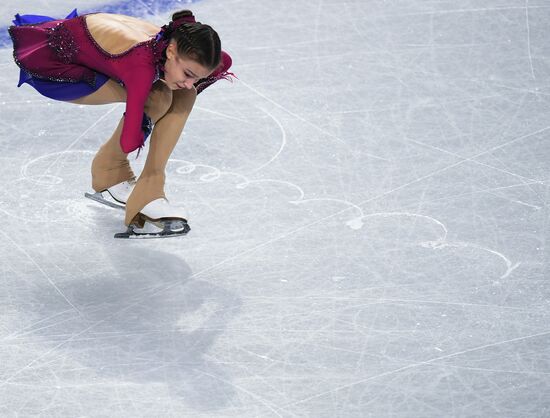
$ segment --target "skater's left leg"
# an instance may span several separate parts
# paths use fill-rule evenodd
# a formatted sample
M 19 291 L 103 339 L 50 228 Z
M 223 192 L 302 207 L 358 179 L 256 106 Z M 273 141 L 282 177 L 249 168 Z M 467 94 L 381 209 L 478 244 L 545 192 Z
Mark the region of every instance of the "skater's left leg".
M 137 183 L 126 204 L 126 211 L 125 224 L 130 225 L 138 213 L 142 210 L 144 206 L 156 199 L 165 197 L 164 189 L 165 179 L 165 169 L 169 158 L 182 133 L 184 127 L 193 107 L 196 97 L 196 89 L 188 89 L 176 90 L 172 92 L 172 104 L 164 116 L 158 120 L 154 126 L 151 137 L 148 154 L 143 171 L 138 179 Z
M 92 187 L 96 192 L 100 192 L 113 185 L 126 181 L 136 179 L 127 157 L 127 154 L 123 152 L 119 144 L 123 125 L 123 117 L 118 124 L 110 139 L 101 146 L 94 157 L 91 168 L 92 182 Z M 92 94 L 76 99 L 69 102 L 80 105 L 100 105 L 125 102 L 127 98 L 126 91 L 119 83 L 110 79 L 102 86 Z
M 120 139 L 124 122 L 124 117 L 122 117 L 112 136 L 99 149 L 92 162 L 92 187 L 96 192 L 100 192 L 112 186 L 135 178 L 127 157 L 120 145 Z M 172 92 L 163 81 L 159 80 L 153 86 L 145 104 L 144 111 L 154 124 L 167 112 L 171 105 L 172 99 Z M 100 105 L 112 103 L 123 102 L 127 100 L 126 90 L 113 80 L 109 80 L 98 90 L 90 95 L 71 101 L 71 103 L 89 105 Z

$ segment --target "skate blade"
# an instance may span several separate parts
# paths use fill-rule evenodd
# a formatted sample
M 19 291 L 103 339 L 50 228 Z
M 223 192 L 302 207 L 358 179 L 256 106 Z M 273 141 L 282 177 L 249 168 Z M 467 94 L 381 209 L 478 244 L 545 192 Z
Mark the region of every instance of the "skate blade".
M 186 220 L 172 220 L 163 222 L 160 231 L 150 232 L 136 231 L 136 225 L 130 225 L 126 232 L 118 233 L 114 235 L 114 238 L 127 239 L 144 239 L 165 238 L 182 236 L 187 234 L 191 229 Z M 156 222 L 152 225 L 158 225 L 160 222 Z M 150 222 L 147 226 L 151 226 Z
M 94 201 L 110 207 L 124 210 L 126 206 L 122 204 L 117 201 L 111 201 L 104 198 L 102 193 L 100 192 L 96 192 L 92 194 L 85 192 L 85 197 L 90 199 Z

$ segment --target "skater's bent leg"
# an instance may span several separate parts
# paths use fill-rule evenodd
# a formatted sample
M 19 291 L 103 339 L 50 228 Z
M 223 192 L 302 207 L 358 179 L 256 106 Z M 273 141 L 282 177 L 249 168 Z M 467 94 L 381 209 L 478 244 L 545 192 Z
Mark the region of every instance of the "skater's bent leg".
M 134 180 L 135 176 L 128 160 L 127 154 L 123 152 L 119 144 L 123 125 L 123 119 L 121 119 L 110 139 L 101 146 L 93 159 L 91 168 L 92 180 L 92 188 L 97 192 L 103 191 L 112 186 L 122 182 Z
M 92 188 L 98 192 L 106 190 L 107 188 L 124 181 L 135 179 L 135 176 L 131 168 L 127 158 L 127 154 L 123 152 L 119 144 L 123 123 L 123 118 L 118 124 L 110 139 L 102 145 L 96 154 L 92 162 L 91 173 L 92 171 Z M 113 80 L 108 80 L 102 87 L 95 92 L 87 96 L 70 101 L 72 103 L 82 105 L 100 105 L 125 102 L 127 97 L 125 88 Z
M 89 95 L 69 101 L 70 103 L 82 105 L 101 105 L 105 104 L 125 102 L 127 97 L 125 88 L 115 81 L 110 78 L 106 83 L 93 93 Z
M 182 133 L 184 127 L 193 107 L 196 97 L 196 89 L 187 89 L 173 91 L 171 106 L 164 116 L 158 120 L 154 127 L 151 138 L 147 157 L 144 168 L 126 205 L 126 214 L 125 222 L 128 226 L 144 206 L 156 199 L 164 197 L 165 169 L 169 158 Z
M 135 179 L 126 154 L 121 150 L 120 141 L 124 118 L 122 118 L 110 139 L 100 147 L 92 163 L 92 186 L 95 191 L 102 191 L 118 183 Z M 155 122 L 163 116 L 171 105 L 171 91 L 162 81 L 158 81 L 153 86 L 145 106 L 145 113 Z M 70 102 L 77 104 L 98 105 L 126 101 L 126 90 L 113 80 L 109 80 L 104 86 L 90 95 Z
M 124 153 L 120 145 L 120 139 L 123 125 L 124 117 L 123 117 L 109 140 L 101 146 L 92 163 L 92 187 L 97 191 L 101 191 L 121 182 L 134 180 L 135 176 L 130 166 L 126 153 Z M 172 92 L 162 81 L 158 81 L 153 87 L 145 105 L 144 111 L 151 119 L 153 123 L 157 122 L 168 110 L 172 101 Z M 97 97 L 96 100 L 101 101 L 102 97 Z

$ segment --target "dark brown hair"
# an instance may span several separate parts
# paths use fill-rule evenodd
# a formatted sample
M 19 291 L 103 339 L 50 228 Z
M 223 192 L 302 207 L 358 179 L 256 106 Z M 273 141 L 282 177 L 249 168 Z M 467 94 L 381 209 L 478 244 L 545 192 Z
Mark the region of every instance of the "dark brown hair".
M 197 22 L 195 23 L 187 22 L 179 24 L 175 27 L 174 22 L 180 19 L 188 17 L 190 21 L 194 20 L 192 12 L 188 10 L 182 10 L 172 14 L 172 20 L 168 28 L 170 32 L 166 34 L 171 39 L 175 40 L 177 44 L 177 49 L 179 54 L 188 56 L 207 68 L 213 70 L 219 65 L 221 58 L 221 42 L 217 33 L 211 26 Z

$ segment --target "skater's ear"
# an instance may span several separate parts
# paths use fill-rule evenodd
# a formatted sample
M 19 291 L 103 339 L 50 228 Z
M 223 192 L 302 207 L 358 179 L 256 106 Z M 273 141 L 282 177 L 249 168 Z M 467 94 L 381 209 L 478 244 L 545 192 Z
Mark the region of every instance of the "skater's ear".
M 176 42 L 172 40 L 169 44 L 166 49 L 166 56 L 168 60 L 174 60 L 178 53 L 177 50 L 177 46 Z

